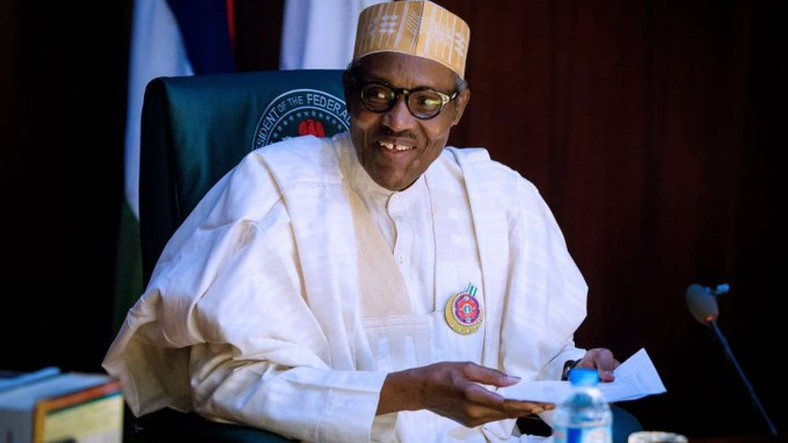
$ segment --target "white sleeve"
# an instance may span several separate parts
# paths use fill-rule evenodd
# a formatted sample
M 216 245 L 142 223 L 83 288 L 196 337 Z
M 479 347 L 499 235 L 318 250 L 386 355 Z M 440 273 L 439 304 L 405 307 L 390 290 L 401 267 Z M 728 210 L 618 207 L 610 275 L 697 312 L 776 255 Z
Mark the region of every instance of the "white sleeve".
M 226 236 L 235 239 L 210 241 L 213 250 L 226 251 L 210 259 L 218 270 L 210 272 L 211 277 L 185 276 L 189 280 L 208 280 L 193 291 L 200 294 L 186 322 L 194 328 L 190 335 L 198 337 L 203 344 L 192 345 L 189 364 L 194 408 L 203 415 L 264 428 L 291 438 L 316 442 L 344 442 L 369 441 L 381 388 L 386 376 L 383 372 L 332 369 L 325 332 L 313 315 L 314 307 L 307 304 L 302 294 L 296 250 L 285 209 L 279 206 L 261 222 L 242 227 L 243 233 Z M 184 269 L 174 272 L 173 278 L 180 278 L 200 267 L 184 262 Z
M 204 416 L 262 428 L 291 438 L 315 442 L 369 442 L 381 385 L 386 375 L 375 372 L 343 371 L 305 367 L 288 368 L 265 361 L 234 360 L 231 346 L 201 345 L 192 348 L 191 356 L 193 396 L 196 411 Z

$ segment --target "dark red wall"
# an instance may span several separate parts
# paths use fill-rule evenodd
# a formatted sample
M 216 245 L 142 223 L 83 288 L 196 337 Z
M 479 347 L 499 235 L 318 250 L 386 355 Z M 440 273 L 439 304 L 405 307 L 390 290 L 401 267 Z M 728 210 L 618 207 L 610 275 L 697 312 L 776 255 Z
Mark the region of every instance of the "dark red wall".
M 469 109 L 451 141 L 458 145 L 487 146 L 494 157 L 510 165 L 536 183 L 562 225 L 569 247 L 590 285 L 589 317 L 576 336 L 580 346 L 608 346 L 623 358 L 644 346 L 662 375 L 668 394 L 623 405 L 638 415 L 647 428 L 679 431 L 691 436 L 767 434 L 767 428 L 735 372 L 709 330 L 690 317 L 684 300 L 688 284 L 731 284 L 731 292 L 720 299 L 719 325 L 773 420 L 785 428 L 786 419 L 774 360 L 786 335 L 781 326 L 786 289 L 781 280 L 786 266 L 786 213 L 779 152 L 788 147 L 777 115 L 785 116 L 785 60 L 786 46 L 776 2 L 716 1 L 602 1 L 506 0 L 493 3 L 444 0 L 440 3 L 466 18 L 472 30 L 467 75 L 473 91 Z

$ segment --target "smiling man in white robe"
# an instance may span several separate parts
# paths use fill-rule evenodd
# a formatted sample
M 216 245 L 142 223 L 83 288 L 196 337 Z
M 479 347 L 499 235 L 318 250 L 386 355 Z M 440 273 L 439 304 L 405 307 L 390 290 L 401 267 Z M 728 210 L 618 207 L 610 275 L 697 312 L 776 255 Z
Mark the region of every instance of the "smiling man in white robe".
M 207 419 L 256 427 L 296 440 L 311 442 L 480 442 L 527 441 L 536 437 L 520 434 L 515 420 L 534 414 L 548 419 L 554 405 L 505 399 L 494 390 L 523 380 L 560 379 L 568 364 L 598 369 L 602 381 L 610 381 L 617 362 L 608 348 L 576 349 L 573 334 L 586 316 L 587 285 L 569 253 L 559 226 L 536 188 L 519 173 L 491 159 L 485 149 L 446 147 L 451 128 L 459 123 L 471 96 L 464 74 L 470 32 L 464 20 L 430 1 L 397 1 L 370 6 L 359 17 L 355 55 L 343 78 L 352 129 L 331 138 L 298 137 L 254 150 L 212 188 L 169 241 L 140 300 L 132 308 L 103 362 L 107 372 L 122 379 L 130 411 L 139 417 L 164 408 L 196 412 Z

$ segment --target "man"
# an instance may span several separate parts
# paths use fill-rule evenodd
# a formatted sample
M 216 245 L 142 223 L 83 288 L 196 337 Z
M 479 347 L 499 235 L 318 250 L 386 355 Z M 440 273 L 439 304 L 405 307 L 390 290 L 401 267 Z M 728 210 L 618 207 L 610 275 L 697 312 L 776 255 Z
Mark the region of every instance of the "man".
M 372 5 L 360 15 L 354 59 L 343 77 L 352 130 L 329 139 L 299 137 L 254 151 L 213 187 L 167 244 L 144 294 L 131 311 L 103 363 L 108 372 L 124 381 L 126 399 L 136 416 L 167 408 L 197 412 L 208 419 L 250 425 L 303 441 L 339 442 L 374 441 L 430 442 L 524 441 L 515 426 L 517 418 L 538 414 L 548 417 L 553 405 L 503 399 L 495 390 L 521 380 L 560 379 L 568 362 L 598 370 L 603 381 L 610 381 L 617 363 L 609 349 L 575 349 L 572 335 L 585 317 L 587 286 L 567 250 L 556 221 L 533 185 L 511 169 L 490 160 L 485 150 L 445 147 L 451 128 L 458 124 L 471 96 L 463 76 L 470 29 L 459 17 L 431 2 L 404 1 Z

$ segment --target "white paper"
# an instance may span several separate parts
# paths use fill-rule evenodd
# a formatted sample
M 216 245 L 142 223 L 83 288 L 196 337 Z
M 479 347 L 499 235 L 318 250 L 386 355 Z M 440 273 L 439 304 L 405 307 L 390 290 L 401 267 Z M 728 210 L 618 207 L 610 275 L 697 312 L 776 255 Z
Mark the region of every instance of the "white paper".
M 599 383 L 597 386 L 602 392 L 608 402 L 617 402 L 638 399 L 649 395 L 660 394 L 667 391 L 645 349 L 642 348 L 614 370 L 615 381 L 607 383 Z M 500 388 L 496 391 L 506 398 L 545 403 L 558 403 L 568 396 L 572 388 L 568 381 L 546 381 L 537 381 L 521 382 L 510 387 Z

